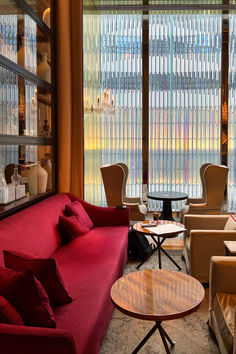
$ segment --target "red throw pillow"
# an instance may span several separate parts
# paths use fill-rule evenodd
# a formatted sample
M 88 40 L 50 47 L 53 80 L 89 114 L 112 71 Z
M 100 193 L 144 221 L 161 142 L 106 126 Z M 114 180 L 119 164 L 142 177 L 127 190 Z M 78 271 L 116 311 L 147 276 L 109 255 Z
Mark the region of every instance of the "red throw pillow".
M 4 297 L 0 295 L 0 323 L 12 324 L 17 325 L 25 325 L 21 316 L 16 310 Z
M 79 201 L 75 201 L 70 204 L 66 205 L 66 210 L 69 216 L 75 215 L 73 216 L 78 216 L 80 223 L 86 227 L 86 228 L 91 229 L 94 225 L 92 221 L 86 211 L 82 205 Z
M 88 232 L 90 230 L 89 229 L 80 223 L 78 216 L 72 216 L 68 217 L 62 216 L 59 217 L 59 227 L 62 233 L 63 233 L 63 237 L 65 242 L 69 242 L 78 237 L 78 236 Z
M 53 258 L 44 259 L 38 258 L 28 255 L 13 251 L 7 251 L 3 251 L 4 256 L 5 266 L 12 269 L 17 270 L 24 271 L 28 269 L 31 269 L 34 275 L 42 284 L 49 298 L 51 304 L 56 306 L 61 305 L 68 303 L 72 301 L 71 297 L 69 296 L 64 284 L 59 268 L 56 262 Z
M 0 294 L 8 300 L 15 308 L 19 312 L 23 319 L 26 325 L 40 327 L 48 327 L 55 328 L 56 326 L 55 318 L 51 308 L 49 304 L 49 300 L 47 295 L 41 284 L 34 278 L 33 272 L 29 269 L 24 272 L 9 269 L 0 267 Z

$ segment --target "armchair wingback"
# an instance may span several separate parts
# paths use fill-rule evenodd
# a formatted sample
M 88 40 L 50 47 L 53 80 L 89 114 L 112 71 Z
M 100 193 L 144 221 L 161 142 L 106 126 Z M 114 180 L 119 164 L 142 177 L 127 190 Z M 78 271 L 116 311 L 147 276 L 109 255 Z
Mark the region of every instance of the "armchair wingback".
M 205 164 L 201 165 L 199 173 L 200 174 L 200 178 L 202 187 L 202 196 L 197 198 L 194 198 L 190 197 L 187 199 L 186 204 L 189 205 L 190 203 L 195 204 L 204 203 L 206 200 L 206 188 L 205 177 L 204 172 L 206 168 L 207 167 L 213 164 L 211 163 L 203 163 Z
M 140 198 L 136 197 L 126 197 L 126 183 L 128 174 L 128 170 L 124 167 L 122 163 L 110 165 L 105 165 L 100 168 L 102 176 L 105 192 L 108 207 L 121 206 L 126 206 L 130 208 L 130 220 L 144 220 L 147 212 L 147 208 L 144 204 L 140 202 Z
M 228 171 L 228 167 L 221 165 L 213 165 L 211 164 L 205 168 L 203 174 L 203 191 L 205 188 L 206 194 L 205 201 L 196 204 L 191 202 L 189 205 L 184 205 L 181 210 L 181 220 L 183 223 L 183 218 L 185 214 L 220 214 L 224 197 L 224 193 L 227 179 Z

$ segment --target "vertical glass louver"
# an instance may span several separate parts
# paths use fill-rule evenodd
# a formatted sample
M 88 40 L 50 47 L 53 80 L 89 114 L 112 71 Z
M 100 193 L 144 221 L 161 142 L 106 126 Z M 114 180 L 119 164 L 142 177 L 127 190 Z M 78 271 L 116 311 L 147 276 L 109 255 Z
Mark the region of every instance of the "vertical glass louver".
M 228 184 L 228 211 L 236 211 L 236 197 L 235 199 L 236 191 L 236 135 L 236 80 L 236 42 L 236 15 L 231 14 L 233 15 L 229 15 L 229 78 L 228 83 L 229 87 L 228 92 L 228 165 L 229 169 Z
M 142 32 L 142 16 L 136 15 L 110 15 L 84 15 L 84 86 L 85 108 L 84 120 L 85 144 L 85 196 L 86 200 L 95 204 L 106 205 L 105 196 L 100 171 L 101 165 L 119 162 L 124 162 L 128 165 L 130 172 L 127 184 L 127 195 L 141 195 L 142 189 L 142 111 L 142 48 L 141 44 Z
M 150 111 L 149 116 L 149 191 L 169 190 L 186 192 L 189 196 L 194 197 L 201 195 L 199 169 L 204 162 L 220 163 L 221 149 L 221 52 L 222 30 L 222 16 L 214 14 L 210 15 L 180 14 L 182 15 L 149 15 L 149 69 L 150 73 L 149 82 Z M 152 203 L 151 206 L 160 207 L 161 206 Z

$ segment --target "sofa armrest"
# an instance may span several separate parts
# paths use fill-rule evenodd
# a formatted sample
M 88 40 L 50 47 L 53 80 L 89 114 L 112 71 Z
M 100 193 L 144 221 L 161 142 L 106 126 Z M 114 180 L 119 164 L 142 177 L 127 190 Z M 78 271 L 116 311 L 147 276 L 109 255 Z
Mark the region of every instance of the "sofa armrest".
M 85 201 L 77 197 L 72 194 L 68 193 L 68 195 L 72 202 L 76 200 L 77 200 L 81 203 L 93 222 L 95 226 L 114 226 L 121 225 L 128 226 L 130 225 L 129 208 L 125 208 L 105 207 L 96 206 Z
M 206 230 L 223 230 L 228 219 L 229 215 L 200 215 L 186 214 L 184 217 L 184 223 L 185 227 L 189 232 L 194 229 L 195 230 L 199 229 Z
M 59 329 L 41 328 L 24 326 L 20 326 L 5 324 L 0 324 L 0 344 L 1 352 L 5 354 L 16 354 L 14 353 L 23 354 L 76 354 L 77 350 L 72 336 L 67 332 Z
M 209 299 L 209 309 L 212 310 L 213 305 L 215 296 L 217 292 L 220 292 L 236 294 L 236 257 L 229 257 L 227 256 L 223 257 L 215 256 L 211 258 L 210 270 Z
M 202 269 L 203 275 L 208 268 L 209 271 L 211 256 L 225 256 L 225 247 L 223 241 L 226 240 L 236 240 L 236 231 L 226 230 L 192 230 L 190 233 L 190 272 L 192 276 L 198 275 L 198 279 Z

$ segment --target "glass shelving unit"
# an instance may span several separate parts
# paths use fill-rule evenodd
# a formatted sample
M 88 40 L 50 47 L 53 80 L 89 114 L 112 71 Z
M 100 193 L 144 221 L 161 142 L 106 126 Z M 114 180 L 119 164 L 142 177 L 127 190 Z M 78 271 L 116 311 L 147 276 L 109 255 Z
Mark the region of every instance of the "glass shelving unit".
M 55 7 L 54 0 L 0 0 L 0 219 L 7 216 L 52 194 L 57 190 L 56 179 L 56 147 L 55 108 L 56 95 L 55 84 L 55 40 L 54 23 Z M 12 176 L 15 167 L 19 174 L 19 181 L 12 185 Z

